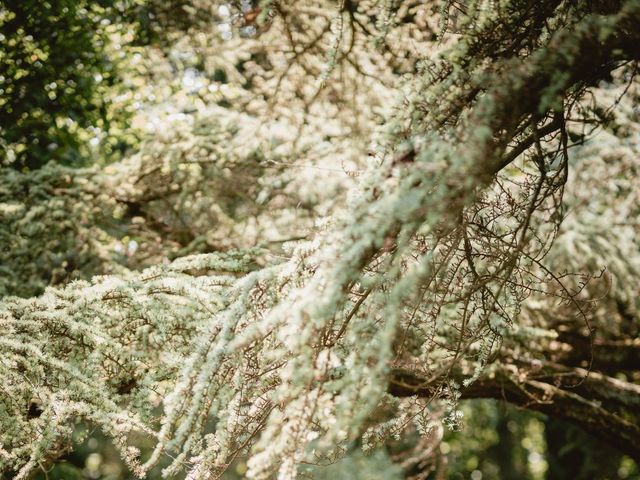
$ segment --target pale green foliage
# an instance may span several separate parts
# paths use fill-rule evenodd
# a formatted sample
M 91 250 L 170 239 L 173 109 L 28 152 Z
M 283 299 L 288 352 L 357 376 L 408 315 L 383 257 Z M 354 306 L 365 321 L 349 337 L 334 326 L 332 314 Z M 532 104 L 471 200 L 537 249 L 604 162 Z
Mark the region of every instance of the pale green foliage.
M 148 431 L 143 422 L 149 420 L 149 401 L 157 402 L 163 380 L 175 376 L 191 347 L 191 341 L 198 331 L 208 325 L 207 320 L 226 303 L 219 293 L 234 280 L 232 274 L 246 269 L 247 258 L 238 255 L 182 259 L 165 268 L 157 268 L 124 278 L 104 277 L 95 281 L 93 285 L 83 282 L 72 283 L 65 291 L 49 290 L 37 300 L 7 299 L 2 305 L 3 351 L 2 369 L 5 386 L 11 393 L 3 402 L 4 417 L 19 422 L 11 428 L 3 428 L 1 444 L 12 453 L 4 461 L 14 462 L 23 456 L 38 462 L 44 453 L 56 450 L 69 431 L 68 420 L 80 416 L 93 421 L 115 436 L 119 444 L 126 444 L 126 434 L 134 428 Z M 23 402 L 35 402 L 44 412 L 36 419 L 26 419 L 21 411 Z M 216 277 L 187 277 L 186 271 L 210 271 L 230 272 Z M 123 410 L 118 404 L 118 396 L 130 392 L 130 410 Z M 68 339 L 67 344 L 51 341 L 61 335 Z M 20 381 L 25 375 L 30 379 L 28 385 Z
M 350 12 L 318 1 L 286 8 L 244 47 L 252 51 L 246 66 L 260 93 L 243 103 L 241 93 L 227 110 L 198 103 L 195 119 L 164 123 L 137 152 L 92 177 L 122 205 L 142 204 L 144 216 L 136 224 L 163 223 L 175 234 L 181 222 L 188 226 L 188 237 L 171 239 L 180 245 L 161 259 L 193 251 L 234 250 L 179 258 L 167 265 L 50 288 L 36 299 L 5 298 L 0 305 L 2 395 L 0 399 L 0 469 L 14 469 L 19 479 L 66 448 L 73 419 L 87 419 L 113 438 L 133 473 L 143 478 L 163 457 L 172 458 L 165 477 L 187 470 L 189 480 L 217 478 L 240 456 L 247 455 L 248 479 L 295 478 L 302 464 L 334 462 L 360 440 L 366 450 L 410 429 L 442 436 L 439 421 L 457 429 L 463 416 L 457 405 L 463 391 L 484 374 L 500 349 L 525 351 L 527 340 L 552 337 L 537 309 L 548 311 L 560 299 L 569 310 L 592 301 L 567 288 L 557 272 L 570 267 L 578 247 L 588 272 L 607 262 L 619 283 L 636 276 L 637 247 L 627 239 L 635 223 L 613 236 L 564 226 L 563 197 L 569 169 L 567 130 L 573 134 L 587 114 L 578 108 L 588 85 L 556 72 L 583 66 L 582 44 L 611 46 L 620 61 L 626 51 L 616 40 L 640 15 L 640 2 L 628 1 L 620 14 L 584 17 L 581 7 L 544 1 L 539 17 L 518 9 L 518 2 L 470 2 L 454 33 L 445 33 L 440 56 L 431 62 L 396 40 L 417 35 L 429 9 L 415 6 L 416 21 L 393 24 L 393 2 L 366 2 L 367 13 L 377 12 L 379 51 L 371 47 Z M 610 214 L 611 195 L 589 198 L 590 205 L 574 214 L 606 216 L 611 223 L 637 209 L 634 186 L 617 177 L 638 158 L 634 125 L 627 136 L 601 132 L 576 152 L 577 174 L 564 201 L 580 206 L 585 188 L 595 188 L 604 156 L 623 201 Z M 432 382 L 419 398 L 396 399 L 387 392 L 392 368 L 414 369 Z M 363 170 L 356 184 L 345 175 L 323 194 L 313 167 L 337 170 L 344 160 Z M 531 34 L 514 47 L 521 57 L 495 48 L 513 43 L 511 28 L 532 17 Z M 149 457 L 141 458 L 135 435 L 146 435 L 156 446 Z M 407 108 L 390 109 L 387 102 L 402 88 L 407 91 Z M 268 39 L 288 38 L 290 54 L 266 47 Z M 284 244 L 283 249 L 241 250 L 255 245 L 265 247 L 284 238 L 306 239 Z M 376 157 L 365 161 L 363 151 L 372 135 L 378 142 Z M 411 73 L 401 86 L 385 83 L 403 72 Z M 620 298 L 633 298 L 632 287 L 615 286 Z M 296 205 L 306 198 L 310 206 L 306 215 L 297 216 Z M 351 110 L 339 117 L 335 99 L 342 99 Z M 389 123 L 374 136 L 378 115 Z M 41 415 L 26 415 L 30 404 L 37 404 Z M 396 46 L 405 54 L 397 57 L 384 50 Z M 312 166 L 299 176 L 296 166 Z M 212 48 L 203 36 L 201 49 Z M 431 38 L 418 39 L 426 49 Z M 555 130 L 543 131 L 561 118 Z
M 109 237 L 100 227 L 109 222 L 110 210 L 115 204 L 101 189 L 100 185 L 89 180 L 90 170 L 80 171 L 49 164 L 26 175 L 8 167 L 3 169 L 0 178 L 0 288 L 0 296 L 19 294 L 23 296 L 37 295 L 49 284 L 57 284 L 77 278 L 83 278 L 90 272 L 104 271 L 105 263 L 111 258 L 100 246 Z
M 571 164 L 573 174 L 567 185 L 563 220 L 559 235 L 548 257 L 548 263 L 561 265 L 564 271 L 582 273 L 572 280 L 566 279 L 566 287 L 582 292 L 577 297 L 578 303 L 549 308 L 548 302 L 535 304 L 533 318 L 556 316 L 560 318 L 575 315 L 580 308 L 590 312 L 589 317 L 597 322 L 591 327 L 600 329 L 604 336 L 621 334 L 618 323 L 611 321 L 623 314 L 636 319 L 640 306 L 640 286 L 637 280 L 640 273 L 640 197 L 640 187 L 637 157 L 640 149 L 637 105 L 638 99 L 638 83 L 628 85 L 624 82 L 627 72 L 617 78 L 619 86 L 611 84 L 595 91 L 594 98 L 584 105 L 585 110 L 598 113 L 609 112 L 610 118 L 606 127 L 600 131 L 586 144 L 575 149 Z M 557 291 L 560 286 L 557 282 L 549 288 L 551 292 Z M 598 280 L 587 281 L 589 275 L 598 276 Z

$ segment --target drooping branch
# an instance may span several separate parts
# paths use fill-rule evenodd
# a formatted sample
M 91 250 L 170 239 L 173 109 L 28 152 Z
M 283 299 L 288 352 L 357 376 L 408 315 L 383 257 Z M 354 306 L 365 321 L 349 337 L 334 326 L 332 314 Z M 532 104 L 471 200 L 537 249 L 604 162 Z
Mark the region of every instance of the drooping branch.
M 518 406 L 571 422 L 592 434 L 607 441 L 636 460 L 640 460 L 640 446 L 637 441 L 640 436 L 640 386 L 581 369 L 573 369 L 550 363 L 529 362 L 529 370 L 517 368 L 512 364 L 495 363 L 478 380 L 462 391 L 461 399 L 489 398 L 506 401 Z M 389 391 L 392 395 L 402 397 L 414 395 L 431 399 L 442 383 L 442 379 L 429 380 L 410 370 L 396 369 L 391 371 Z M 461 382 L 463 376 L 458 372 L 455 376 Z
M 486 95 L 476 109 L 476 113 L 472 118 L 482 125 L 484 115 L 491 119 L 489 126 L 496 137 L 487 137 L 483 148 L 478 149 L 474 155 L 485 174 L 494 175 L 518 156 L 519 147 L 504 157 L 500 155 L 523 120 L 531 115 L 537 116 L 560 104 L 565 95 L 572 89 L 595 84 L 608 76 L 621 62 L 640 59 L 640 53 L 636 47 L 640 41 L 640 2 L 626 2 L 620 12 L 609 17 L 589 16 L 573 27 L 564 29 L 556 33 L 546 48 L 537 51 L 528 59 L 511 59 L 493 79 Z M 552 123 L 542 128 L 541 134 L 551 133 L 556 127 L 557 117 Z M 532 144 L 535 136 L 531 140 L 525 139 L 523 145 Z

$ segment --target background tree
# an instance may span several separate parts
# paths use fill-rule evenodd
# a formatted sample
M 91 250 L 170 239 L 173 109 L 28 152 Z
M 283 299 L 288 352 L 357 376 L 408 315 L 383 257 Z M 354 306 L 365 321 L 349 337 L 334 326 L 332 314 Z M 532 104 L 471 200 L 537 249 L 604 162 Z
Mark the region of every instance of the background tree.
M 112 43 L 114 34 L 127 34 L 111 23 L 118 2 L 54 1 L 25 1 L 9 0 L 0 7 L 0 39 L 2 43 L 0 54 L 0 129 L 2 140 L 0 161 L 15 168 L 38 168 L 51 159 L 64 164 L 78 166 L 87 165 L 91 151 L 89 140 L 101 141 L 110 133 L 120 136 L 117 143 L 112 137 L 109 147 L 123 149 L 128 139 L 114 122 L 114 112 L 110 103 L 123 104 L 109 97 L 110 88 L 117 80 L 117 67 L 120 60 L 117 55 L 108 55 L 109 48 L 120 48 L 119 42 Z M 121 112 L 118 122 L 127 121 Z

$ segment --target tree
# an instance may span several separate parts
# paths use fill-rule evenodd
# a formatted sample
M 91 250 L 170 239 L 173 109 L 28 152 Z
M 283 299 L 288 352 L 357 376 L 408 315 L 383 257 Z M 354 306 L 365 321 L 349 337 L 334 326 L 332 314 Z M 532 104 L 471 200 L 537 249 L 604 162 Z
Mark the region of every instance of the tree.
M 3 164 L 21 168 L 37 168 L 51 159 L 71 165 L 81 165 L 86 159 L 86 152 L 79 152 L 82 128 L 94 127 L 96 136 L 101 129 L 108 130 L 109 114 L 106 102 L 104 85 L 113 82 L 115 62 L 104 54 L 108 40 L 104 23 L 100 23 L 109 8 L 109 2 L 60 1 L 48 2 L 11 0 L 3 3 L 0 13 L 0 36 L 3 46 L 0 58 L 1 117 L 0 130 L 3 139 L 0 160 Z
M 460 400 L 493 397 L 573 423 L 603 439 L 636 461 L 640 459 L 638 360 L 638 204 L 637 119 L 640 1 L 582 2 L 512 0 L 503 2 L 350 2 L 222 3 L 215 12 L 223 39 L 203 39 L 196 23 L 192 28 L 204 79 L 191 74 L 189 85 L 235 77 L 239 79 L 234 98 L 218 98 L 213 117 L 240 116 L 239 125 L 271 121 L 246 133 L 209 142 L 187 132 L 190 155 L 181 154 L 183 143 L 170 141 L 160 162 L 152 140 L 136 154 L 106 169 L 72 175 L 111 191 L 121 218 L 144 223 L 145 233 L 168 231 L 163 240 L 177 243 L 173 262 L 48 289 L 37 298 L 5 297 L 0 305 L 2 331 L 0 468 L 22 479 L 67 451 L 74 420 L 83 418 L 112 438 L 133 472 L 141 477 L 168 457 L 167 478 L 184 469 L 192 479 L 216 478 L 246 455 L 249 478 L 294 478 L 308 464 L 332 464 L 358 444 L 366 451 L 393 439 L 421 435 L 400 463 L 419 479 L 441 468 L 439 421 L 454 429 L 461 423 Z M 293 241 L 280 250 L 269 242 L 213 239 L 198 223 L 215 208 L 243 225 L 259 224 L 261 202 L 270 205 L 272 217 L 292 209 L 286 186 L 296 184 L 290 168 L 279 170 L 280 186 L 267 191 L 260 168 L 312 159 L 364 157 L 371 137 L 378 139 L 374 154 L 341 201 L 308 207 L 309 217 L 326 216 L 312 231 L 306 223 L 282 228 Z M 251 198 L 234 198 L 219 175 L 240 170 L 251 161 L 249 184 L 261 186 Z M 206 53 L 227 44 L 232 53 L 211 58 Z M 388 108 L 393 93 L 404 94 L 398 109 Z M 200 96 L 218 91 L 203 84 L 194 87 Z M 282 244 L 271 231 L 256 235 Z M 154 445 L 148 455 L 138 448 L 147 441 Z M 269 132 L 268 125 L 284 126 L 284 133 Z M 17 211 L 3 202 L 3 216 Z M 159 131 L 165 138 L 182 133 Z M 221 132 L 235 130 L 223 122 Z

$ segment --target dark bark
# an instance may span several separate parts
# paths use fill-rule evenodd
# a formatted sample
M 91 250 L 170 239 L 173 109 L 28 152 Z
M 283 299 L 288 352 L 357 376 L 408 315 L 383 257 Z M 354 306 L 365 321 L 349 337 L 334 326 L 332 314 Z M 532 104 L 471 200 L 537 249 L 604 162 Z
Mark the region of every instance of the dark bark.
M 470 386 L 462 391 L 462 399 L 485 398 L 500 399 L 521 407 L 540 412 L 552 417 L 567 421 L 596 436 L 635 460 L 640 462 L 640 386 L 591 372 L 586 377 L 587 371 L 551 364 L 523 366 L 526 362 L 510 360 L 508 365 L 497 363 L 489 367 L 484 375 Z M 402 369 L 394 369 L 391 374 L 388 393 L 399 397 L 416 395 L 430 399 L 439 388 L 443 379 L 429 380 L 414 372 Z M 462 375 L 454 372 L 457 382 L 461 383 Z
M 586 367 L 592 359 L 591 369 L 611 374 L 626 371 L 640 371 L 640 340 L 630 338 L 622 339 L 594 339 L 593 344 L 588 337 L 578 332 L 572 331 L 559 332 L 557 340 L 563 343 L 565 348 L 560 349 L 552 354 L 555 361 L 566 365 Z

